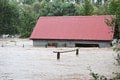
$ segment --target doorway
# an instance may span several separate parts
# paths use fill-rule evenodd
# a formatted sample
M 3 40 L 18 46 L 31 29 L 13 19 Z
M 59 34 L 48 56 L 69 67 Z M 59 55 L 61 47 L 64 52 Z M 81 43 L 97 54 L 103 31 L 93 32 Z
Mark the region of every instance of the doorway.
M 99 47 L 99 44 L 85 44 L 77 43 L 76 42 L 75 47 Z

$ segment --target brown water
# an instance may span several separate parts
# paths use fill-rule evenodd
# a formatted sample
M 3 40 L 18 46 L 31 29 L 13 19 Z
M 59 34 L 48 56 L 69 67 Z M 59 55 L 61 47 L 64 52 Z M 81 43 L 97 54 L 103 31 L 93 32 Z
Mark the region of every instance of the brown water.
M 102 49 L 96 48 L 80 48 L 79 51 L 80 51 L 78 56 L 75 55 L 75 52 L 66 53 L 62 53 L 61 56 L 60 60 L 57 60 L 56 58 L 56 54 L 52 52 L 60 49 L 67 50 L 71 50 L 75 48 L 37 48 L 30 46 L 32 45 L 32 41 L 26 40 L 17 40 L 17 46 L 16 46 L 13 44 L 15 43 L 8 40 L 6 42 L 4 41 L 0 41 L 0 44 L 4 43 L 5 46 L 4 47 L 0 47 L 0 80 L 89 80 L 90 78 L 88 67 L 91 67 L 93 71 L 98 73 L 102 75 L 106 75 L 108 77 L 112 77 L 112 72 L 117 71 L 118 69 L 114 64 L 114 59 L 115 53 L 111 50 L 113 49 L 107 48 Z M 22 45 L 25 44 L 25 46 L 23 49 Z

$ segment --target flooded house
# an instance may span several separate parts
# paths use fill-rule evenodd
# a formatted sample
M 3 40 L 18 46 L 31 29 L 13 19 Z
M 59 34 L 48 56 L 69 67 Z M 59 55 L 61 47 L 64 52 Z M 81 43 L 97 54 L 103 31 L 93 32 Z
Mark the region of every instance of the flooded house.
M 64 47 L 109 47 L 111 46 L 111 42 L 113 39 L 113 31 L 105 22 L 106 19 L 110 19 L 111 17 L 107 15 L 105 16 L 59 16 L 41 17 L 39 18 L 35 27 L 30 37 L 33 41 L 33 46 L 43 46 L 43 47 L 47 46 Z

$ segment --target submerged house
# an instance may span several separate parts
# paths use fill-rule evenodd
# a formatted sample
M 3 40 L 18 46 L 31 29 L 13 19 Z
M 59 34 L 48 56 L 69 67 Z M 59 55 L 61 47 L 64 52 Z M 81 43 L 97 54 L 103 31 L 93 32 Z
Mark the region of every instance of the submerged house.
M 57 16 L 54 16 L 50 17 L 41 17 L 39 18 L 35 27 L 31 35 L 30 39 L 34 40 L 33 41 L 33 46 L 48 46 L 65 47 L 109 47 L 111 46 L 111 42 L 113 38 L 113 32 L 111 28 L 105 23 L 105 19 L 110 19 L 110 16 L 61 16 L 55 17 Z

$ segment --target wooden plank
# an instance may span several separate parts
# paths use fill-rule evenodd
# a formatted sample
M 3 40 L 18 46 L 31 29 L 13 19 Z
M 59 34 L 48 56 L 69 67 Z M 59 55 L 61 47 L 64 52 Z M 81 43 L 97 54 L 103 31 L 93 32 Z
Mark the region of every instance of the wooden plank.
M 55 53 L 59 53 L 57 52 L 63 53 L 72 52 L 77 50 L 76 48 L 75 50 L 71 50 L 61 51 L 52 51 Z

